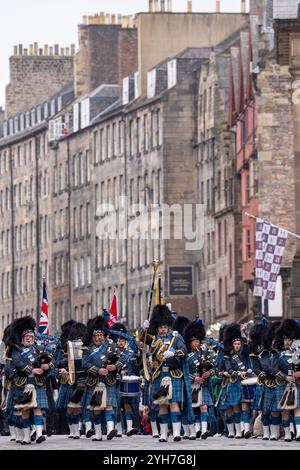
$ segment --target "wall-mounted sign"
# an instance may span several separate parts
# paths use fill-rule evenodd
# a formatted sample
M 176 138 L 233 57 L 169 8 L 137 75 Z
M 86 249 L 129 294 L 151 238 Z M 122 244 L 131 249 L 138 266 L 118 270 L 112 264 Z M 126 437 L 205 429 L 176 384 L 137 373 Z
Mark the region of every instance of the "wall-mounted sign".
M 193 296 L 193 266 L 169 266 L 169 296 Z

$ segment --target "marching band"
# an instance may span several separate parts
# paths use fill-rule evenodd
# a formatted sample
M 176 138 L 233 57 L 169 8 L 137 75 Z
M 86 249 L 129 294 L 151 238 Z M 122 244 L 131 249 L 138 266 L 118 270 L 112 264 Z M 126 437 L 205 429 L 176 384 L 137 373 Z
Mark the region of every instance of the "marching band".
M 72 320 L 62 325 L 60 338 L 35 334 L 36 323 L 32 317 L 24 317 L 16 320 L 6 328 L 3 339 L 6 349 L 5 364 L 1 365 L 2 377 L 2 405 L 9 428 L 10 439 L 21 445 L 45 442 L 45 419 L 49 405 L 46 382 L 51 377 L 57 385 L 58 393 L 55 402 L 56 409 L 65 413 L 69 439 L 91 438 L 95 441 L 109 440 L 124 436 L 129 437 L 141 432 L 141 412 L 147 415 L 149 433 L 160 442 L 204 439 L 221 432 L 229 438 L 244 439 L 260 437 L 264 440 L 300 440 L 300 327 L 297 321 L 289 319 L 269 323 L 266 318 L 251 324 L 250 330 L 245 334 L 245 325 L 229 324 L 223 328 L 218 342 L 206 337 L 206 328 L 199 317 L 192 321 L 180 317 L 175 320 L 168 306 L 157 304 L 136 336 L 131 336 L 124 325 L 118 323 L 109 328 L 106 317 L 98 316 L 89 320 L 87 325 Z

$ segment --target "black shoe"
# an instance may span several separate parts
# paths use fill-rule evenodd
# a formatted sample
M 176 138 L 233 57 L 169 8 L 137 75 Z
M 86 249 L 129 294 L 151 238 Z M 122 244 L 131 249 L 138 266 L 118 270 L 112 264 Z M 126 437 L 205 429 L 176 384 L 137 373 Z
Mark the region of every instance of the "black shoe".
M 272 437 L 269 439 L 272 441 L 278 441 L 278 438 Z
M 92 441 L 98 441 L 96 442 L 102 441 L 102 437 L 100 438 L 93 438 Z
M 228 435 L 227 437 L 230 439 L 234 439 L 236 437 L 233 435 Z
M 235 439 L 242 439 L 242 435 L 238 436 L 235 436 Z
M 290 438 L 285 438 L 284 441 L 286 442 L 290 442 L 293 440 Z
M 196 437 L 194 436 L 192 436 L 187 439 L 191 440 L 196 440 Z
M 80 439 L 80 436 L 77 436 L 73 437 L 74 440 L 76 440 Z
M 86 435 L 86 439 L 87 438 L 93 437 L 91 436 L 94 435 L 94 430 L 93 429 L 89 429 L 91 430 L 87 431 Z
M 251 433 L 252 432 L 248 431 L 244 433 L 244 439 L 249 439 L 251 437 Z
M 49 430 L 48 430 L 46 434 L 48 436 L 46 437 L 51 437 L 53 435 L 53 431 Z
M 210 436 L 210 433 L 211 432 L 207 431 L 201 435 L 201 439 L 208 439 L 206 438 Z
M 189 438 L 189 436 L 186 436 L 186 435 L 181 438 L 184 440 L 188 440 Z
M 68 437 L 69 439 L 73 439 L 75 438 L 71 435 L 69 435 Z
M 47 434 L 46 430 L 43 430 L 42 433 L 42 435 L 46 435 Z
M 300 436 L 299 436 L 294 439 L 299 442 L 300 440 Z
M 36 440 L 36 432 L 34 432 L 31 436 L 31 440 L 32 442 Z
M 129 437 L 138 433 L 138 429 L 134 428 L 132 429 L 125 434 Z
M 175 436 L 173 439 L 174 443 L 175 442 L 181 441 L 181 437 L 179 436 Z
M 122 434 L 117 434 L 117 436 L 115 437 L 122 438 Z
M 115 437 L 117 436 L 117 431 L 118 430 L 114 429 L 107 435 L 107 440 L 111 440 Z
M 44 437 L 43 435 L 39 437 L 36 441 L 37 444 L 39 444 L 45 441 L 46 441 L 45 435 Z
M 197 430 L 196 437 L 196 438 L 200 438 L 201 434 L 201 433 L 200 429 L 198 432 Z
M 23 441 L 22 440 L 22 445 L 31 445 L 31 442 Z
M 163 442 L 161 443 L 166 442 L 167 442 L 167 439 L 161 438 L 159 438 L 159 442 Z
M 11 438 L 10 441 L 15 441 L 16 439 L 15 438 Z
M 158 439 L 159 437 L 159 435 L 153 435 L 151 436 L 155 439 Z

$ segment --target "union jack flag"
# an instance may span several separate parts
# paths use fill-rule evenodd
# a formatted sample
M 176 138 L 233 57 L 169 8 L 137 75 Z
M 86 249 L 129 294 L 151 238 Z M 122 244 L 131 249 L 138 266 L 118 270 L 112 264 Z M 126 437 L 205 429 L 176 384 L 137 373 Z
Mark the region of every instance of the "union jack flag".
M 43 296 L 41 314 L 39 324 L 39 334 L 49 334 L 49 329 L 48 310 L 48 302 L 46 288 L 46 284 L 47 283 L 43 282 Z
M 110 313 L 109 328 L 117 322 L 118 315 L 117 310 L 117 303 L 116 288 L 114 288 L 114 292 L 112 301 L 109 312 Z

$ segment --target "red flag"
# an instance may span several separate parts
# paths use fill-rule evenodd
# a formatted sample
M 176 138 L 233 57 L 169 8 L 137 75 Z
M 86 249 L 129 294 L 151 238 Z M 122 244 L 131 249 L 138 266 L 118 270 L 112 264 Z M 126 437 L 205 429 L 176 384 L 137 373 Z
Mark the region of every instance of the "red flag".
M 117 303 L 116 288 L 114 288 L 114 292 L 113 297 L 110 308 L 109 313 L 110 313 L 109 328 L 117 322 L 118 313 L 117 315 Z

